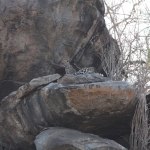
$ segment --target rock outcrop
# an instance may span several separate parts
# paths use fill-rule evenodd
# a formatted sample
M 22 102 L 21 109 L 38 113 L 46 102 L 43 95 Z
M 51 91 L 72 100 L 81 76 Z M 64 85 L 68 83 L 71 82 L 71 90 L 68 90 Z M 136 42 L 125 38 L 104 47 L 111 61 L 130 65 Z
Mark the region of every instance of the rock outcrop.
M 42 132 L 37 136 L 35 141 L 36 149 L 39 150 L 68 150 L 66 149 L 75 150 L 114 150 L 128 150 L 122 146 L 111 140 L 105 139 L 103 139 L 95 135 L 91 134 L 87 134 L 79 132 L 79 131 L 62 128 L 55 127 L 53 128 L 49 128 L 49 129 Z
M 108 54 L 113 48 L 119 53 L 117 42 L 110 36 L 105 25 L 104 16 L 104 5 L 102 0 L 48 0 L 25 0 L 21 1 L 17 0 L 1 0 L 0 3 L 0 100 L 19 87 L 34 78 L 51 74 L 60 73 L 58 74 L 72 73 L 79 68 L 82 68 L 92 66 L 97 68 L 98 72 L 104 73 L 101 64 L 100 54 L 102 53 L 102 49 L 109 48 Z
M 80 84 L 60 84 L 59 82 L 64 78 L 58 79 L 58 82 L 52 82 L 45 86 L 45 76 L 38 79 L 39 87 L 36 86 L 36 90 L 33 90 L 32 86 L 35 87 L 35 85 L 33 81 L 37 81 L 37 79 L 33 79 L 30 83 L 30 88 L 19 88 L 18 91 L 12 93 L 4 99 L 2 100 L 0 108 L 0 131 L 3 145 L 7 147 L 11 146 L 12 149 L 16 149 L 19 148 L 24 149 L 28 149 L 32 148 L 34 139 L 37 134 L 45 128 L 59 126 L 99 135 L 99 136 L 113 138 L 119 137 L 127 133 L 130 133 L 130 124 L 132 117 L 136 101 L 136 97 L 134 89 L 132 86 L 125 82 L 117 81 L 111 81 L 101 82 L 101 75 L 99 75 L 99 82 L 97 73 L 97 82 L 88 83 L 84 83 L 86 78 L 87 82 L 89 77 L 90 81 L 96 74 L 86 74 L 84 75 L 79 75 L 78 78 L 80 78 Z M 54 80 L 54 76 L 50 75 L 48 79 L 50 81 Z M 24 95 L 18 94 L 19 93 L 25 93 Z M 56 78 L 59 78 L 58 74 Z M 76 77 L 74 82 L 76 83 Z
M 48 128 L 58 126 L 68 128 L 69 132 L 73 132 L 69 130 L 74 128 L 77 135 L 80 131 L 95 134 L 104 137 L 115 139 L 130 133 L 130 125 L 137 100 L 134 89 L 131 85 L 125 82 L 117 81 L 110 81 L 105 71 L 108 69 L 108 66 L 103 66 L 107 60 L 108 54 L 113 54 L 114 65 L 118 62 L 120 52 L 117 42 L 110 36 L 105 24 L 104 17 L 104 5 L 102 0 L 25 0 L 21 1 L 17 0 L 1 0 L 0 3 L 0 102 L 0 139 L 3 146 L 13 150 L 31 150 L 36 149 L 34 142 L 35 138 L 39 133 Z M 83 74 L 79 74 L 78 69 L 93 67 L 96 72 Z M 109 146 L 114 147 L 112 145 L 121 146 L 107 140 Z M 93 136 L 98 140 L 106 140 Z M 69 145 L 75 147 L 77 145 Z

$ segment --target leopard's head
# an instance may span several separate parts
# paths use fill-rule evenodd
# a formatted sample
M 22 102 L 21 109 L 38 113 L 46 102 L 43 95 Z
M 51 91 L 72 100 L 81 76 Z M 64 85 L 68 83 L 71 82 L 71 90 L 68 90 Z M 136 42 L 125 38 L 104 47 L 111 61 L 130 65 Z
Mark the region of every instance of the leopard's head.
M 96 69 L 93 67 L 88 67 L 87 70 L 88 73 L 92 73 L 96 72 Z

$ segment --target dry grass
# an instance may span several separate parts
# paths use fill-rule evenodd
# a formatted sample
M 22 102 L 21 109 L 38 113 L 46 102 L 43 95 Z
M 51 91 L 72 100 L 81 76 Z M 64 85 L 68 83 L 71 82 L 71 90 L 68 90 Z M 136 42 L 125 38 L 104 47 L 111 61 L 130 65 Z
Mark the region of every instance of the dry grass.
M 147 104 L 146 100 L 145 95 L 140 95 L 139 97 L 139 101 L 136 108 L 134 116 L 132 121 L 132 125 L 130 137 L 130 150 L 148 150 L 148 138 L 149 140 L 148 133 L 148 111 Z

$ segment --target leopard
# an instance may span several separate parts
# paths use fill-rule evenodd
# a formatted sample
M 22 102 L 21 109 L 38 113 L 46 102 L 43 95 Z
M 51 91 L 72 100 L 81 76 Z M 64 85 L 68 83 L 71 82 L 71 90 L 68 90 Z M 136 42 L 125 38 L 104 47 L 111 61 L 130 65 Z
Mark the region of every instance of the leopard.
M 73 74 L 75 75 L 88 74 L 96 73 L 96 69 L 93 67 L 86 67 L 88 68 L 83 68 Z

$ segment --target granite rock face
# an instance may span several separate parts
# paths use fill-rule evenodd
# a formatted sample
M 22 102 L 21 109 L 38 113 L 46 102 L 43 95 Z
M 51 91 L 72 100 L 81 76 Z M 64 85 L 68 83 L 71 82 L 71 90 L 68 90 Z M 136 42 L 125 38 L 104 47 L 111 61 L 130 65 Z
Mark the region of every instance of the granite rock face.
M 87 0 L 20 0 L 1 0 L 0 3 L 0 100 L 19 87 L 34 78 L 51 74 L 60 73 L 58 74 L 73 73 L 80 68 L 92 66 L 96 68 L 99 72 L 104 73 L 101 66 L 100 52 L 108 46 L 110 51 L 114 48 L 119 52 L 117 43 L 109 34 L 105 25 L 104 16 L 104 5 L 102 0 L 93 0 L 95 1 Z
M 12 0 L 1 0 L 0 3 L 0 102 L 0 134 L 3 146 L 15 150 L 31 150 L 36 149 L 34 142 L 36 136 L 42 131 L 50 127 L 54 127 L 58 126 L 78 130 L 84 132 L 96 134 L 103 137 L 114 139 L 130 132 L 130 122 L 132 118 L 135 107 L 136 99 L 134 88 L 128 83 L 119 81 L 115 82 L 108 79 L 102 67 L 103 58 L 101 56 L 104 50 L 106 54 L 110 52 L 115 52 L 114 58 L 117 63 L 120 53 L 116 40 L 110 36 L 105 24 L 104 17 L 104 5 L 102 0 Z M 96 73 L 80 75 L 74 75 L 80 68 L 95 67 Z
M 113 141 L 112 140 L 104 139 L 92 134 L 83 133 L 75 130 L 73 130 L 62 128 L 55 127 L 53 128 L 49 128 L 49 129 L 42 132 L 37 136 L 35 141 L 36 149 L 39 150 L 68 150 L 66 149 L 75 150 L 112 150 L 127 150 L 127 149 Z
M 88 83 L 84 83 L 85 79 L 91 75 L 90 81 L 95 74 L 90 74 L 88 75 L 82 75 L 80 80 L 80 84 L 62 84 L 58 83 L 62 78 L 58 81 L 52 82 L 47 85 L 43 85 L 42 82 L 45 83 L 45 77 L 41 77 L 39 81 L 40 85 L 35 90 L 27 91 L 28 94 L 18 98 L 17 91 L 12 93 L 8 96 L 3 99 L 1 103 L 0 110 L 0 131 L 3 145 L 8 148 L 11 144 L 11 149 L 18 149 L 16 148 L 27 149 L 33 149 L 34 145 L 33 142 L 37 134 L 44 129 L 48 127 L 54 127 L 59 126 L 77 130 L 89 133 L 93 133 L 98 135 L 102 137 L 107 137 L 112 139 L 123 135 L 130 132 L 130 122 L 132 118 L 136 99 L 134 88 L 129 84 L 125 82 L 117 81 L 111 81 L 101 82 L 101 78 L 99 78 L 100 82 L 96 78 L 97 82 Z M 26 93 L 26 89 L 22 87 L 22 93 Z M 31 81 L 37 80 L 36 78 Z M 81 76 L 79 74 L 78 78 Z M 83 79 L 83 83 L 81 82 Z

